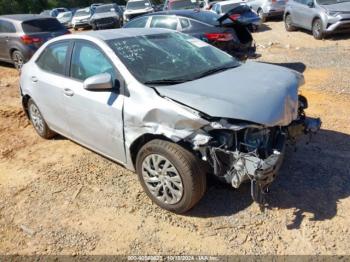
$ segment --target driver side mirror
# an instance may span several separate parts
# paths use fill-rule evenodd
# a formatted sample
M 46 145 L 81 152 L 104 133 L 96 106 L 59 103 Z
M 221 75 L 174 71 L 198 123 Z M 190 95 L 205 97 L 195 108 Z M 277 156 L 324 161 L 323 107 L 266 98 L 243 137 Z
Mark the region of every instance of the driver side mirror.
M 313 8 L 314 7 L 314 3 L 313 0 L 309 1 L 308 0 L 307 5 L 308 7 Z
M 117 79 L 115 84 L 114 82 L 113 84 L 112 76 L 108 73 L 102 73 L 88 78 L 84 81 L 83 86 L 85 90 L 94 91 L 111 91 L 114 89 L 119 89 L 119 82 Z

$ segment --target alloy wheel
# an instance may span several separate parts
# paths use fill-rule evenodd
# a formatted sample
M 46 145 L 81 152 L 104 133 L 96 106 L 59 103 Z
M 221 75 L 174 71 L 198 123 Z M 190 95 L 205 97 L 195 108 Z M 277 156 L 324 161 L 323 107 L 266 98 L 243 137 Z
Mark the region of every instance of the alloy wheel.
M 38 108 L 35 104 L 30 104 L 29 109 L 30 118 L 32 121 L 34 127 L 37 131 L 37 132 L 41 134 L 44 133 L 45 129 L 44 119 L 43 119 L 41 114 Z
M 15 52 L 13 55 L 13 59 L 14 65 L 17 70 L 20 70 L 22 67 L 24 63 L 24 60 L 20 53 Z
M 145 183 L 147 187 L 151 194 L 159 200 L 166 204 L 177 204 L 181 199 L 183 195 L 183 182 L 177 170 L 171 162 L 166 158 L 158 154 L 151 154 L 146 157 L 143 161 L 142 166 L 142 175 Z

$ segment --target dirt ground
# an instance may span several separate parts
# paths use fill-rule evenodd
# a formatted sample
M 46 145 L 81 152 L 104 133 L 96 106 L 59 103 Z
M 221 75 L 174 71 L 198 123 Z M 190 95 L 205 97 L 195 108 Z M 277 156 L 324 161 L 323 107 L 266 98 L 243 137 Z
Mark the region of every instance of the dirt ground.
M 310 142 L 306 139 L 299 144 L 295 153 L 293 148 L 288 148 L 286 158 L 279 176 L 271 188 L 271 193 L 268 197 L 269 209 L 262 213 L 250 197 L 248 184 L 237 190 L 215 181 L 210 181 L 206 195 L 196 207 L 183 217 L 162 210 L 153 204 L 143 192 L 135 174 L 108 160 L 62 137 L 51 140 L 44 140 L 38 137 L 22 112 L 18 90 L 18 74 L 10 65 L 0 64 L 0 254 L 146 254 L 213 254 L 350 254 L 350 54 L 350 36 L 340 36 L 322 41 L 315 41 L 311 35 L 304 32 L 285 33 L 282 22 L 272 21 L 254 35 L 262 61 L 280 64 L 305 73 L 306 82 L 301 91 L 309 100 L 310 107 L 306 112 L 312 116 L 321 116 L 323 123 L 322 130 Z

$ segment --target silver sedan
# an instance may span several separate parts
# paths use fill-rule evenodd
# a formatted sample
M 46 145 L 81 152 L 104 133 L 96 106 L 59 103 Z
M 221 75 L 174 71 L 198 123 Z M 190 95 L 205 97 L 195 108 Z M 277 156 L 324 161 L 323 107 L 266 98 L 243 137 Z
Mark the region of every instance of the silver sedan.
M 306 98 L 298 95 L 298 87 L 303 84 L 303 76 L 295 71 L 273 65 L 249 62 L 242 64 L 229 55 L 202 41 L 174 31 L 159 29 L 118 29 L 63 36 L 54 39 L 43 45 L 23 68 L 20 79 L 23 106 L 38 134 L 44 138 L 50 138 L 58 133 L 137 172 L 140 181 L 148 196 L 161 207 L 174 212 L 183 213 L 195 205 L 202 197 L 206 189 L 206 173 L 210 173 L 237 188 L 246 180 L 251 181 L 253 198 L 261 204 L 264 191 L 274 179 L 283 159 L 285 145 L 289 139 L 293 141 L 302 134 L 317 131 L 320 127 L 320 120 L 305 117 L 304 110 L 307 106 Z

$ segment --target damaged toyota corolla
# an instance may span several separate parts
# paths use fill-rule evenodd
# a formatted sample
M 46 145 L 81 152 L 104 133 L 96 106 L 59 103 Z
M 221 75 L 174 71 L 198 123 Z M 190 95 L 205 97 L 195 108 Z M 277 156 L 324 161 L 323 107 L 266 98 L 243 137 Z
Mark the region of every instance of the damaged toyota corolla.
M 200 200 L 206 189 L 206 175 L 211 174 L 237 188 L 245 181 L 251 181 L 253 198 L 261 204 L 263 194 L 274 179 L 282 162 L 286 143 L 294 143 L 300 135 L 317 132 L 321 124 L 320 120 L 306 117 L 304 110 L 307 106 L 306 98 L 298 94 L 298 89 L 304 82 L 303 76 L 298 72 L 273 65 L 254 62 L 241 63 L 222 51 L 204 42 L 186 35 L 165 29 L 118 29 L 63 36 L 52 40 L 43 46 L 22 69 L 20 83 L 23 106 L 38 134 L 45 138 L 50 138 L 59 133 L 111 159 L 136 172 L 147 195 L 162 208 L 178 213 L 184 213 Z

